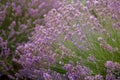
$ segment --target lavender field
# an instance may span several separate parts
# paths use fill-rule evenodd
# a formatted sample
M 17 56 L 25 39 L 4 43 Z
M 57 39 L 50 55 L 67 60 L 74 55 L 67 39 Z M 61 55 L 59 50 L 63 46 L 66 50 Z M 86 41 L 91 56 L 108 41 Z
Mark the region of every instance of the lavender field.
M 120 0 L 0 0 L 0 80 L 120 80 Z

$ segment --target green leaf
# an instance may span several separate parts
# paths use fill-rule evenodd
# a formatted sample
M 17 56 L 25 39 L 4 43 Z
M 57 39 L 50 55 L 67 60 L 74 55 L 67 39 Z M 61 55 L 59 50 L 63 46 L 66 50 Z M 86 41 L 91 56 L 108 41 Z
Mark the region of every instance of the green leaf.
M 55 71 L 61 74 L 66 74 L 67 71 L 61 68 L 62 67 L 57 67 L 51 66 L 51 68 L 50 66 L 51 70 Z

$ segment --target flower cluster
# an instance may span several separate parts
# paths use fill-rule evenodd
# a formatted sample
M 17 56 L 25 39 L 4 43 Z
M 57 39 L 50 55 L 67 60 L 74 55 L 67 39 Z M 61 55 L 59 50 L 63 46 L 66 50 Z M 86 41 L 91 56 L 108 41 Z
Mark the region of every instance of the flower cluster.
M 21 45 L 27 41 L 31 31 L 33 31 L 33 29 L 35 26 L 35 24 L 42 24 L 44 23 L 43 16 L 45 14 L 50 10 L 53 8 L 57 8 L 62 4 L 59 4 L 59 0 L 55 1 L 56 0 L 43 0 L 45 1 L 39 0 L 16 0 L 0 0 L 0 62 L 2 66 L 0 66 L 0 73 L 1 75 L 12 74 L 12 76 L 15 72 L 17 70 L 13 68 L 16 66 L 18 66 L 18 64 L 14 63 L 12 60 L 12 59 L 15 55 L 15 51 L 17 46 Z M 12 67 L 11 71 L 8 71 L 8 69 L 4 69 L 3 65 L 7 66 L 8 67 Z
M 89 76 L 90 75 L 90 71 L 87 67 L 83 66 L 82 66 L 79 64 L 77 64 L 74 68 L 74 66 L 70 64 L 67 64 L 64 66 L 65 68 L 68 72 L 67 71 L 67 75 L 69 79 L 70 80 L 80 80 L 80 79 L 84 80 L 86 76 Z
M 86 3 L 86 4 L 88 7 L 90 11 L 95 17 L 100 18 L 101 17 L 104 22 L 109 19 L 113 19 L 110 21 L 115 23 L 112 25 L 116 30 L 120 29 L 119 26 L 120 22 L 119 18 L 120 20 L 120 1 L 118 0 L 113 0 L 115 1 L 109 0 L 103 0 L 105 1 L 101 0 L 87 0 Z
M 28 75 L 28 71 L 25 75 L 25 77 L 32 77 L 32 75 L 37 75 L 36 73 L 32 73 L 37 69 L 40 73 L 41 71 L 42 73 L 41 68 L 44 69 L 42 74 L 45 76 L 50 77 L 48 78 L 52 79 L 52 75 L 54 72 L 48 75 L 49 69 L 51 69 L 50 66 L 52 65 L 56 65 L 58 59 L 58 63 L 60 59 L 60 64 L 63 65 L 65 64 L 64 59 L 64 58 L 68 57 L 71 58 L 78 58 L 76 55 L 76 51 L 72 51 L 72 49 L 66 45 L 64 44 L 68 42 L 70 42 L 68 43 L 75 46 L 75 48 L 76 48 L 86 52 L 88 51 L 92 52 L 95 57 L 99 57 L 98 56 L 94 54 L 98 53 L 99 54 L 101 52 L 96 51 L 96 44 L 92 42 L 92 40 L 91 36 L 95 35 L 94 36 L 93 39 L 97 40 L 96 37 L 98 37 L 98 42 L 96 43 L 99 44 L 100 42 L 100 48 L 99 46 L 98 50 L 106 50 L 105 55 L 110 55 L 107 53 L 110 53 L 119 52 L 115 44 L 115 48 L 112 47 L 109 43 L 109 41 L 107 44 L 107 39 L 111 39 L 112 35 L 108 32 L 112 30 L 107 31 L 106 29 L 106 25 L 101 22 L 100 21 L 101 18 L 96 17 L 99 16 L 104 16 L 111 10 L 104 4 L 103 4 L 107 12 L 101 11 L 103 8 L 103 7 L 99 5 L 98 7 L 95 7 L 95 9 L 98 13 L 99 11 L 102 13 L 97 14 L 92 10 L 93 12 L 91 13 L 90 9 L 94 8 L 92 7 L 94 6 L 88 5 L 88 1 L 87 3 L 87 7 L 80 3 L 82 2 L 78 2 L 76 3 L 64 3 L 58 8 L 51 9 L 48 13 L 49 14 L 44 15 L 44 26 L 42 25 L 36 24 L 36 27 L 35 27 L 31 37 L 29 37 L 29 43 L 27 43 L 23 46 L 19 46 L 17 50 L 20 55 L 20 59 L 16 60 L 18 63 L 22 64 L 23 68 L 22 71 L 30 70 Z M 79 79 L 96 79 L 101 80 L 104 78 L 100 75 L 92 76 L 88 74 L 83 75 L 84 71 L 84 69 L 83 67 L 82 73 L 76 72 L 71 66 L 71 70 L 68 70 L 66 74 L 67 76 L 70 80 Z M 93 1 L 94 4 L 101 4 L 104 3 L 99 1 L 97 2 Z M 104 57 L 104 55 L 103 55 L 96 61 L 101 61 Z M 35 60 L 39 58 L 37 57 L 41 57 L 36 61 L 40 61 L 36 64 Z M 99 65 L 99 62 L 94 62 L 93 64 Z M 76 68 L 80 68 L 81 70 L 81 66 L 77 65 Z M 102 37 L 106 37 L 104 38 L 106 39 L 105 41 Z M 94 50 L 97 52 L 96 53 L 92 51 Z M 30 56 L 30 60 L 26 60 L 29 58 Z M 99 67 L 100 66 L 97 66 L 97 70 Z M 48 71 L 46 74 L 46 72 L 45 71 Z M 89 3 L 92 4 L 92 3 L 93 2 Z M 113 39 L 112 42 L 114 42 Z M 107 59 L 104 60 L 107 61 Z M 20 74 L 20 73 L 21 72 L 17 73 Z M 38 76 L 35 77 L 38 78 Z M 103 36 L 101 37 L 98 36 Z M 44 68 L 47 67 L 46 69 Z M 54 47 L 55 45 L 55 49 Z M 51 74 L 51 78 L 50 76 Z
M 6 75 L 11 79 L 24 80 L 64 80 L 116 80 L 120 80 L 120 67 L 119 60 L 120 50 L 119 52 L 120 44 L 120 31 L 119 33 L 120 27 L 120 1 L 116 0 L 112 1 L 113 0 L 21 0 L 11 0 L 7 1 L 0 0 L 0 78 Z
M 120 76 L 119 73 L 120 75 L 120 64 L 116 62 L 111 61 L 107 61 L 105 65 L 107 69 L 107 71 L 106 80 L 111 80 L 109 79 L 114 80 L 117 78 L 119 80 Z
M 3 73 L 0 74 L 2 74 L 7 73 L 5 72 L 9 71 L 10 65 L 9 67 L 7 63 L 6 65 L 6 62 L 9 56 L 10 52 L 10 50 L 7 45 L 7 41 L 3 41 L 3 39 L 4 38 L 0 37 L 0 67 L 1 65 L 0 72 L 2 71 L 1 67 L 2 68 L 4 69 Z M 4 59 L 4 57 L 5 57 L 5 58 Z

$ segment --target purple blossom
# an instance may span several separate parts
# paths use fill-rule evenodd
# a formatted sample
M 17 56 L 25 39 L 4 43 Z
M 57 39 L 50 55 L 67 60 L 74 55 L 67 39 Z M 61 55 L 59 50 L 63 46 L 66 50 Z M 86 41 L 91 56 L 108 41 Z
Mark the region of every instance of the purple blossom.
M 111 61 L 107 61 L 105 65 L 106 67 L 107 68 L 114 69 L 115 66 L 113 62 Z
M 52 77 L 47 73 L 43 73 L 43 76 L 45 80 L 52 80 Z
M 115 76 L 111 74 L 107 74 L 109 75 L 106 75 L 106 80 L 115 80 Z

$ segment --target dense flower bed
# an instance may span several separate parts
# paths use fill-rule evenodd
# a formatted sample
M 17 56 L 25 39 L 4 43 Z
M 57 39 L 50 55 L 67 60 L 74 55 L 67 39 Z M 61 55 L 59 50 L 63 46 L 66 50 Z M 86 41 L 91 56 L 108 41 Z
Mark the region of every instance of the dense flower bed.
M 119 80 L 120 78 L 120 20 L 120 0 L 62 0 L 0 0 L 0 80 L 4 80 L 4 78 L 8 80 Z

